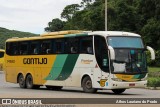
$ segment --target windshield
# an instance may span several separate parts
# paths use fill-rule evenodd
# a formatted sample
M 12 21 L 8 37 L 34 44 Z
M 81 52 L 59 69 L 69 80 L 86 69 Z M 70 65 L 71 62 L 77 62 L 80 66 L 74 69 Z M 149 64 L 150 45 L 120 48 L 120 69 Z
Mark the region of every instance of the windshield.
M 115 49 L 115 60 L 113 61 L 114 73 L 142 73 L 147 72 L 146 56 L 145 51 L 141 49 Z
M 109 46 L 112 46 L 114 48 L 144 48 L 142 41 L 140 37 L 125 37 L 127 36 L 123 37 L 125 36 L 121 37 L 123 36 L 117 36 L 119 37 L 115 36 L 113 37 L 108 37 L 108 42 Z

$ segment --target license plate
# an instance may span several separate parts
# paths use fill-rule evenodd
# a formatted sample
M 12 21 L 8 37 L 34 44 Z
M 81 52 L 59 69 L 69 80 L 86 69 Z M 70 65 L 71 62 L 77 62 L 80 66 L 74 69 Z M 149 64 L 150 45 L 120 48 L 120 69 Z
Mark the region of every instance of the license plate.
M 135 84 L 133 83 L 131 84 L 128 85 L 130 86 L 135 86 Z

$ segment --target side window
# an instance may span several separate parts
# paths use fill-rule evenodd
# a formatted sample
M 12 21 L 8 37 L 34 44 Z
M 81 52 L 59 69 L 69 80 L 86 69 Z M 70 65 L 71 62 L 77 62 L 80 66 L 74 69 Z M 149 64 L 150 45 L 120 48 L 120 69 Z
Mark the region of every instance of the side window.
M 93 39 L 92 38 L 94 37 L 91 36 L 89 37 L 84 37 L 80 39 L 80 53 L 89 54 L 93 54 L 93 41 L 92 43 Z
M 19 49 L 18 42 L 10 42 L 6 43 L 6 53 L 9 55 L 18 55 L 19 53 Z
M 107 72 L 109 72 L 109 64 L 108 51 L 106 41 L 104 37 L 98 36 L 94 36 L 94 41 L 95 55 L 97 62 L 102 71 Z
M 33 54 L 39 54 L 40 52 L 40 42 L 38 41 L 34 41 L 30 43 L 30 52 L 31 56 Z
M 79 50 L 78 45 L 79 43 L 78 38 L 67 38 L 65 44 L 65 53 L 70 54 L 77 54 Z
M 44 40 L 43 42 L 42 40 L 41 49 L 41 53 L 44 54 L 50 54 L 51 52 L 51 40 Z
M 4 56 L 4 52 L 0 52 L 0 58 L 3 58 Z
M 20 47 L 19 51 L 20 55 L 25 55 L 29 54 L 29 42 L 20 42 Z
M 54 42 L 54 48 L 53 49 L 54 53 L 58 54 L 63 53 L 64 53 L 64 39 L 55 39 Z

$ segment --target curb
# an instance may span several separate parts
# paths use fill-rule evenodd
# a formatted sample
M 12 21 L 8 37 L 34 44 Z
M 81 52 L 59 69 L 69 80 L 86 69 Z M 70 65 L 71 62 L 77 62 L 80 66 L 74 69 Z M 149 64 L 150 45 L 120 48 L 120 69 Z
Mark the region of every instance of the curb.
M 146 89 L 155 90 L 160 90 L 160 87 L 146 87 Z

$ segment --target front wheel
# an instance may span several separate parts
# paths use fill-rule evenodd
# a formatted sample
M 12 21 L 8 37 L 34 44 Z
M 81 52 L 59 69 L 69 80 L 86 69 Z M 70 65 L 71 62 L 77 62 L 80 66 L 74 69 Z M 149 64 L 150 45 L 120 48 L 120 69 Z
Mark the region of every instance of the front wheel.
M 93 93 L 97 91 L 97 89 L 94 89 L 92 86 L 92 82 L 89 76 L 85 77 L 82 81 L 82 83 L 83 91 L 87 93 Z
M 126 89 L 112 89 L 112 90 L 115 94 L 119 94 L 123 93 Z

